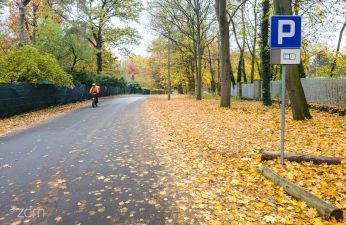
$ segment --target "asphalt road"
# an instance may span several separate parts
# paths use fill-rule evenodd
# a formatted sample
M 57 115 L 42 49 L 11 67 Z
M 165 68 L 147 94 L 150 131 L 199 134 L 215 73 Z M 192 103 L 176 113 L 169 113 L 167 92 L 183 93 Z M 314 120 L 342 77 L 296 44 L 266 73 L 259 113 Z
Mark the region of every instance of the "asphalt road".
M 164 224 L 169 220 L 171 213 L 171 206 L 170 199 L 161 197 L 160 193 L 163 189 L 166 178 L 164 172 L 158 163 L 148 133 L 148 123 L 143 112 L 143 103 L 147 97 L 141 96 L 126 96 L 109 99 L 102 102 L 98 108 L 85 107 L 34 127 L 0 139 L 0 224 L 49 224 L 90 224 L 94 225 L 113 224 Z

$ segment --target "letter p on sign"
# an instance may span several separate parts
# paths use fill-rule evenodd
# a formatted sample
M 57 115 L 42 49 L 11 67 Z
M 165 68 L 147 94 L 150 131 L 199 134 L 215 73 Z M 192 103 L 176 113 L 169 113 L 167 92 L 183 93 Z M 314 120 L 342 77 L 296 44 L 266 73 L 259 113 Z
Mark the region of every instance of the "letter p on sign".
M 277 48 L 288 48 L 292 49 L 301 47 L 301 17 L 299 16 L 272 16 L 271 19 L 271 27 L 270 32 L 271 30 L 270 46 L 272 49 Z
M 278 44 L 282 45 L 283 43 L 283 38 L 289 38 L 294 37 L 295 31 L 295 22 L 292 20 L 279 20 L 278 23 L 279 28 L 278 29 Z M 289 31 L 287 32 L 284 31 L 284 26 L 285 26 L 289 27 Z

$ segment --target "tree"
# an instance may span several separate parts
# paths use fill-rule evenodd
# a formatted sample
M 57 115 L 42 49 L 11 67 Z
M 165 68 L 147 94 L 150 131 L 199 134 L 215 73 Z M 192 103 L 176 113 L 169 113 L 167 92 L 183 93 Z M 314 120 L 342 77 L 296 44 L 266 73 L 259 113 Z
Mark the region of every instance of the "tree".
M 269 32 L 269 15 L 270 5 L 269 0 L 263 0 L 262 3 L 262 12 L 263 10 L 261 25 L 261 47 L 262 69 L 262 80 L 263 100 L 263 104 L 267 106 L 273 105 L 272 104 L 270 92 L 270 81 L 271 77 L 270 66 L 270 56 L 268 40 Z
M 126 74 L 130 76 L 133 81 L 135 79 L 135 75 L 139 74 L 139 69 L 137 65 L 133 62 L 131 60 L 127 62 L 126 70 Z
M 154 19 L 152 23 L 154 28 L 162 35 L 171 40 L 174 45 L 178 45 L 183 52 L 187 50 L 193 54 L 193 59 L 191 68 L 196 75 L 197 81 L 197 92 L 196 99 L 199 100 L 202 98 L 202 63 L 204 51 L 205 49 L 215 37 L 211 37 L 214 35 L 208 35 L 208 32 L 213 23 L 213 19 L 210 18 L 211 6 L 211 0 L 156 0 L 152 5 L 153 10 L 152 14 Z M 186 43 L 186 40 L 182 36 L 187 37 L 190 41 Z M 179 35 L 175 32 L 181 33 Z
M 60 16 L 61 16 L 67 21 L 75 26 L 85 27 L 86 31 L 85 36 L 96 52 L 96 57 L 97 73 L 101 73 L 103 70 L 103 59 L 102 55 L 106 47 L 113 46 L 119 48 L 125 47 L 124 45 L 137 43 L 138 35 L 136 31 L 122 22 L 137 22 L 139 14 L 142 9 L 141 1 L 135 0 L 120 1 L 116 0 L 82 0 L 78 1 L 77 10 L 73 2 L 57 1 L 50 0 L 50 4 Z
M 286 72 L 287 73 L 286 80 L 286 86 L 291 103 L 291 106 L 294 120 L 303 120 L 312 118 L 310 113 L 301 82 L 298 67 L 298 65 L 286 65 Z M 274 0 L 274 7 L 276 15 L 292 15 L 292 0 Z
M 235 8 L 230 11 L 228 10 L 227 1 L 221 0 L 215 0 L 215 8 L 218 22 L 219 26 L 219 32 L 220 46 L 219 50 L 220 60 L 220 68 L 221 88 L 220 95 L 221 93 L 220 106 L 223 107 L 230 107 L 230 91 L 231 81 L 234 85 L 235 82 L 231 65 L 230 57 L 229 26 L 231 22 L 233 27 L 234 28 L 233 24 L 233 18 L 240 7 L 241 7 L 245 4 L 247 0 L 241 1 Z M 235 29 L 233 30 L 235 35 L 236 35 Z
M 93 50 L 87 42 L 82 37 L 77 34 L 73 32 L 67 32 L 65 35 L 65 41 L 67 48 L 68 46 L 67 52 L 68 50 L 67 62 L 70 66 L 69 71 L 74 71 L 76 66 L 81 62 L 83 61 L 87 63 L 91 62 L 94 59 L 93 54 Z
M 72 81 L 71 76 L 62 70 L 58 62 L 53 55 L 47 53 L 43 53 L 32 47 L 25 47 L 24 47 L 5 53 L 0 59 L 1 76 L 0 79 L 6 82 L 20 82 L 39 83 L 43 83 L 47 82 L 51 84 L 62 85 L 72 85 Z
M 22 1 L 14 0 L 8 0 L 9 12 L 9 16 L 8 25 L 11 30 L 15 35 L 20 46 L 27 44 L 34 44 L 36 43 L 38 27 L 41 21 L 47 18 L 54 18 L 52 10 L 48 7 L 47 0 L 33 0 L 27 1 L 27 4 L 25 6 L 20 3 Z M 59 18 L 55 14 L 54 20 Z M 19 14 L 16 12 L 18 11 L 22 12 Z M 20 28 L 23 27 L 23 30 Z
M 18 2 L 19 10 L 19 28 L 20 32 L 19 37 L 19 45 L 22 46 L 25 44 L 25 19 L 26 7 L 30 2 L 32 0 L 21 0 Z
M 171 100 L 171 49 L 170 42 L 168 39 L 167 50 L 167 79 L 168 85 L 166 86 L 168 86 L 167 90 L 168 94 L 168 101 Z
M 240 52 L 238 61 L 237 74 L 237 84 L 238 82 L 237 88 L 238 96 L 242 96 L 242 84 L 241 86 L 242 76 L 245 83 L 247 82 L 247 79 L 245 69 L 245 43 L 246 30 L 245 27 L 245 19 L 244 15 L 245 3 L 241 6 L 241 31 L 242 41 L 241 43 L 239 42 L 235 24 L 233 18 L 230 19 L 232 26 L 235 39 Z
M 35 46 L 41 51 L 54 55 L 64 69 L 72 71 L 74 70 L 78 62 L 85 61 L 89 61 L 93 60 L 93 50 L 90 45 L 83 37 L 83 31 L 80 30 L 80 28 L 74 27 L 64 30 L 61 24 L 55 22 L 52 17 L 48 17 L 43 20 L 37 28 L 37 40 L 34 46 Z
M 35 46 L 41 51 L 43 51 L 53 55 L 57 58 L 58 61 L 62 60 L 67 54 L 66 50 L 65 37 L 64 32 L 60 24 L 56 23 L 49 18 L 45 20 L 38 26 L 38 38 L 37 42 Z
M 215 7 L 217 18 L 219 24 L 220 44 L 220 50 L 219 54 L 220 54 L 221 88 L 221 92 L 220 107 L 230 107 L 230 90 L 231 82 L 230 78 L 231 68 L 229 48 L 230 48 L 229 37 L 229 24 L 226 11 L 226 0 L 215 0 Z
M 253 7 L 253 11 L 254 19 L 253 17 L 254 23 L 254 25 L 250 28 L 253 29 L 253 40 L 251 43 L 251 47 L 248 42 L 249 41 L 246 41 L 249 51 L 252 57 L 251 58 L 251 69 L 250 82 L 252 83 L 254 82 L 255 74 L 255 62 L 256 64 L 258 63 L 256 59 L 256 53 L 257 37 L 258 21 L 257 4 L 257 0 L 255 0 L 252 6 Z M 249 31 L 250 29 L 248 28 L 247 30 Z
M 345 20 L 339 34 L 338 42 L 336 51 L 335 56 L 333 60 L 330 73 L 330 77 L 333 77 L 335 75 L 334 72 L 336 66 L 336 62 L 339 54 L 341 42 L 344 30 L 345 30 L 346 24 L 346 18 L 345 16 Z
M 215 72 L 213 65 L 213 59 L 211 53 L 210 47 L 209 45 L 207 49 L 208 51 L 208 60 L 210 72 L 211 78 L 211 84 L 210 89 L 213 95 L 215 95 L 216 89 Z

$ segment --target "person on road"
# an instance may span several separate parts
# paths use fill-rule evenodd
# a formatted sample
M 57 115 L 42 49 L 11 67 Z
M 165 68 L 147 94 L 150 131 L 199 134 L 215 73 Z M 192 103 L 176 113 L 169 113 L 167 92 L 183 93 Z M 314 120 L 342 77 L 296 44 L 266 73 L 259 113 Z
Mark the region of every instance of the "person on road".
M 98 104 L 98 95 L 100 92 L 100 86 L 99 86 L 94 83 L 93 83 L 91 88 L 90 89 L 89 93 L 93 96 L 91 97 L 95 97 L 96 99 L 96 104 Z

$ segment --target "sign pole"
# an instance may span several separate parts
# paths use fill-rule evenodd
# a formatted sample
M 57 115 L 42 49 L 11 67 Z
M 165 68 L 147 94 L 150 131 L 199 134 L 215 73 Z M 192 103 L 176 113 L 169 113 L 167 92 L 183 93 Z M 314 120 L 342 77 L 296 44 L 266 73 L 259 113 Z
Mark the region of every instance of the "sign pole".
M 282 65 L 282 88 L 281 121 L 281 138 L 280 161 L 282 166 L 284 166 L 284 155 L 285 133 L 285 107 L 286 85 L 286 65 L 296 65 L 300 64 L 301 57 L 301 40 L 302 20 L 301 16 L 285 15 L 277 15 L 275 16 L 271 16 L 270 23 L 270 64 Z
M 281 155 L 280 153 L 281 157 L 281 164 L 283 167 L 284 163 L 284 151 L 285 133 L 285 102 L 286 86 L 285 87 L 286 80 L 286 65 L 282 65 L 282 100 L 281 117 Z

